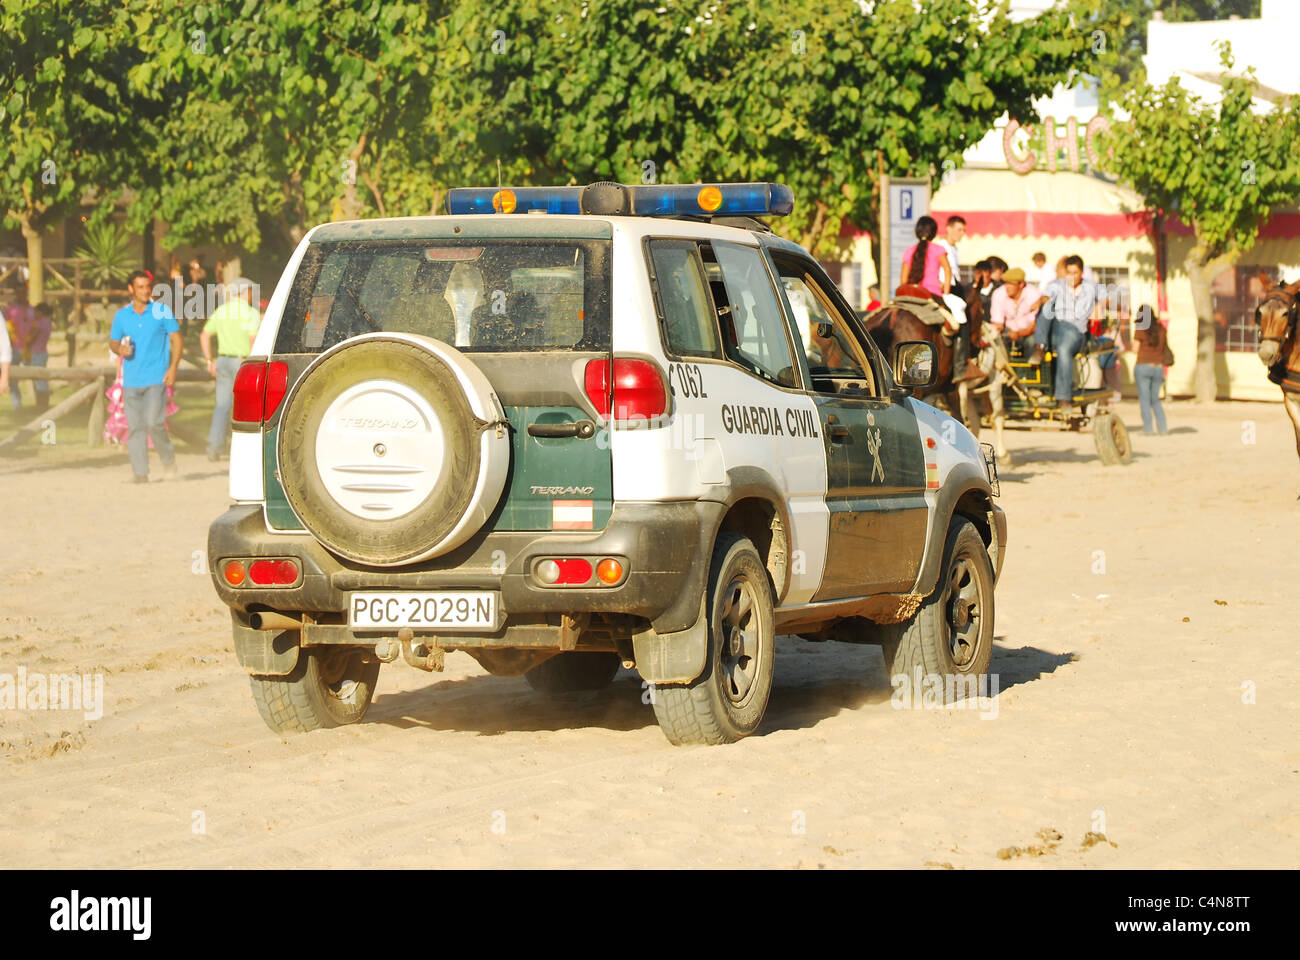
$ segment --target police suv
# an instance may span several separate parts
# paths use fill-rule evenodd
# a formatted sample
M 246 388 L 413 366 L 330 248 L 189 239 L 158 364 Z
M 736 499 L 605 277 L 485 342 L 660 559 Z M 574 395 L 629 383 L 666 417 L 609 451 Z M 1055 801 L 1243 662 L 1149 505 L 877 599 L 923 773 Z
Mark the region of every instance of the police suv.
M 276 732 L 302 731 L 360 721 L 366 711 L 383 661 L 440 671 L 446 651 L 464 651 L 494 675 L 521 676 L 543 693 L 599 688 L 626 666 L 647 680 L 657 719 L 671 743 L 729 743 L 756 730 L 770 698 L 776 635 L 881 644 L 890 672 L 973 680 L 988 667 L 994 633 L 994 588 L 1007 541 L 992 458 L 958 421 L 911 397 L 934 376 L 931 344 L 903 342 L 884 358 L 836 287 L 803 248 L 775 236 L 757 217 L 789 214 L 793 196 L 783 184 L 639 186 L 599 183 L 584 187 L 451 190 L 446 216 L 331 223 L 314 228 L 293 253 L 235 385 L 230 490 L 234 505 L 211 526 L 208 555 L 217 592 L 231 610 L 235 649 L 263 718 Z

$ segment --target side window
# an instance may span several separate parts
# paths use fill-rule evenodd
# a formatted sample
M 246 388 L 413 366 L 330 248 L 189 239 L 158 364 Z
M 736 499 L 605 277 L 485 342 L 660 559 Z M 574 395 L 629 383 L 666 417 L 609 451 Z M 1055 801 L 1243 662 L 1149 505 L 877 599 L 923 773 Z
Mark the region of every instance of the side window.
M 714 292 L 725 356 L 763 378 L 784 386 L 795 386 L 798 382 L 780 308 L 761 254 L 757 249 L 727 242 L 714 242 L 711 246 L 714 261 L 709 279 Z
M 648 244 L 655 292 L 662 321 L 666 344 L 670 353 L 680 356 L 721 356 L 715 310 L 697 245 L 692 242 L 653 240 Z
M 871 364 L 848 323 L 818 282 L 798 262 L 779 257 L 776 262 L 783 290 L 797 336 L 796 340 L 806 359 L 814 390 L 818 392 L 876 395 Z

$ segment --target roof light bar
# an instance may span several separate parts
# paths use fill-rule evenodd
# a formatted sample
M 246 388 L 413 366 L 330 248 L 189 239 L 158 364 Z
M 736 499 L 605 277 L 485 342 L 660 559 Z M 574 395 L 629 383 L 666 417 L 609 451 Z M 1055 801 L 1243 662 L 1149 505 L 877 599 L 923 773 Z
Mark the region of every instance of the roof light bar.
M 787 186 L 777 183 L 741 183 L 737 184 L 647 185 L 594 184 L 587 187 L 454 188 L 448 191 L 448 212 L 455 215 L 544 211 L 548 213 L 610 215 L 629 212 L 638 216 L 784 216 L 793 211 L 793 193 Z
M 504 213 L 527 213 L 535 210 L 553 214 L 579 214 L 582 187 L 511 187 L 507 188 L 454 188 L 448 191 L 447 206 L 449 214 L 462 215 Z

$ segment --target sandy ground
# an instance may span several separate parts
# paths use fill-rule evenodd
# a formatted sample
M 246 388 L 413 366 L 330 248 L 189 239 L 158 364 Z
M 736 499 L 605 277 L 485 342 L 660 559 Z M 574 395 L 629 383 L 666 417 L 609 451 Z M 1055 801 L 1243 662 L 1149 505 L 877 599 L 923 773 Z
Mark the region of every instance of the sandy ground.
M 29 446 L 21 458 L 0 461 L 0 486 L 7 509 L 0 559 L 0 672 L 103 674 L 103 718 L 53 710 L 0 710 L 0 856 L 8 867 L 391 866 L 1099 867 L 1293 867 L 1300 864 L 1300 699 L 1296 688 L 1295 549 L 1300 540 L 1300 476 L 1288 422 L 1280 405 L 1232 403 L 1207 408 L 1170 404 L 1171 436 L 1134 439 L 1137 459 L 1127 468 L 1102 468 L 1087 435 L 1016 432 L 1008 436 L 1019 463 L 1002 474 L 1012 542 L 997 594 L 996 698 L 982 710 L 895 709 L 878 648 L 779 640 L 773 696 L 761 734 L 726 748 L 671 748 L 659 731 L 637 676 L 623 671 L 608 691 L 549 701 L 518 679 L 490 677 L 465 655 L 452 655 L 443 676 L 387 665 L 366 723 L 282 740 L 262 725 L 230 646 L 227 618 L 201 566 L 208 522 L 226 507 L 225 472 L 197 456 L 181 456 L 181 481 L 130 486 L 124 453 Z M 1120 408 L 1132 429 L 1138 410 L 1129 402 Z

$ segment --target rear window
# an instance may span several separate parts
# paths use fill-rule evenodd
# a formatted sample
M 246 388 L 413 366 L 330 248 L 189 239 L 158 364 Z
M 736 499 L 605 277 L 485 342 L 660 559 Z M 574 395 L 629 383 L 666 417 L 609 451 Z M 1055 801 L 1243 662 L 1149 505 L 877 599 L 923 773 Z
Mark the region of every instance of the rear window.
M 596 240 L 479 238 L 466 240 L 351 241 L 310 244 L 297 273 L 276 338 L 275 353 L 318 353 L 354 336 L 377 331 L 422 334 L 447 342 L 464 351 L 608 350 L 610 337 L 609 301 L 610 297 L 609 242 Z

